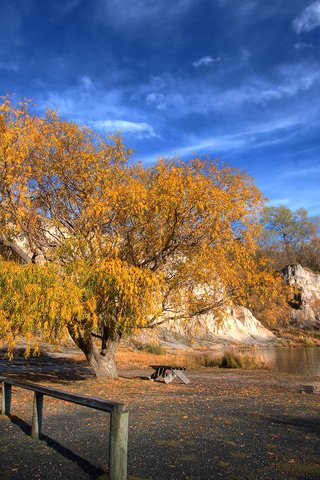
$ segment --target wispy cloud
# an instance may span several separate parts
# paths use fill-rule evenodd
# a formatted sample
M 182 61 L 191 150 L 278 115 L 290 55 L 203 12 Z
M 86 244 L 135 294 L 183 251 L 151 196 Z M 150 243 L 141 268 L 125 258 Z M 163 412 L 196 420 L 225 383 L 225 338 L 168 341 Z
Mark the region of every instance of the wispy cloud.
M 320 1 L 316 0 L 316 1 L 312 3 L 301 12 L 301 14 L 296 17 L 293 23 L 293 27 L 295 31 L 299 34 L 304 32 L 308 32 L 320 26 Z
M 214 63 L 217 63 L 221 61 L 223 57 L 219 56 L 214 58 L 210 56 L 205 56 L 193 62 L 192 65 L 196 68 L 198 68 L 204 66 L 208 66 Z
M 146 104 L 162 111 L 170 111 L 174 117 L 181 116 L 191 113 L 198 113 L 223 112 L 240 110 L 245 105 L 266 105 L 295 97 L 320 84 L 320 68 L 317 64 L 302 63 L 283 65 L 274 72 L 272 78 L 264 76 L 249 76 L 239 85 L 233 88 L 219 87 L 212 80 L 195 85 L 193 80 L 188 81 L 184 78 L 164 76 L 157 89 L 153 83 L 149 85 L 142 85 L 140 92 L 141 98 L 144 97 Z M 139 94 L 135 93 L 138 99 Z
M 90 77 L 86 75 L 82 75 L 79 80 L 80 80 L 80 84 L 86 89 L 90 89 L 94 87 L 93 81 L 92 81 Z
M 90 78 L 86 76 L 81 76 L 78 84 L 72 87 L 56 90 L 49 90 L 36 97 L 37 103 L 39 107 L 45 110 L 46 108 L 57 109 L 60 115 L 66 118 L 83 123 L 85 121 L 93 121 L 100 120 L 104 118 L 117 117 L 128 118 L 132 113 L 129 108 L 125 103 L 123 99 L 123 92 L 119 89 L 112 88 L 105 90 L 98 86 L 93 87 L 93 83 Z
M 318 165 L 315 165 L 311 166 L 305 166 L 298 168 L 285 172 L 284 176 L 288 177 L 292 177 L 309 176 L 309 177 L 320 174 L 320 166 Z
M 98 0 L 96 3 L 96 19 L 101 22 L 106 22 L 112 26 L 112 28 L 121 29 L 126 28 L 127 32 L 135 30 L 143 23 L 146 28 L 153 28 L 153 22 L 156 21 L 158 25 L 162 25 L 166 28 L 170 28 L 172 19 L 180 19 L 184 13 L 188 12 L 191 7 L 200 0 L 148 0 L 147 2 L 144 0 L 120 0 Z
M 311 49 L 315 48 L 313 47 L 315 46 L 311 43 L 303 42 L 298 42 L 294 44 L 294 48 L 297 50 L 308 49 L 312 48 Z
M 128 133 L 139 137 L 140 138 L 153 137 L 157 136 L 155 132 L 153 127 L 149 124 L 145 122 L 134 122 L 123 120 L 101 120 L 92 122 L 92 126 L 98 130 L 102 130 L 108 132 L 112 132 L 119 131 L 123 133 Z
M 56 13 L 57 13 L 61 16 L 71 13 L 78 7 L 79 7 L 83 0 L 64 0 L 64 2 L 52 2 L 52 6 Z
M 212 136 L 208 138 L 203 138 L 196 141 L 158 155 L 166 157 L 183 156 L 197 154 L 201 155 L 205 152 L 213 152 L 213 154 L 223 153 L 241 149 L 243 151 L 248 149 L 277 144 L 287 141 L 296 134 L 297 130 L 300 130 L 303 124 L 298 118 L 284 118 L 280 120 L 269 122 L 254 126 L 234 132 L 230 134 L 216 136 Z M 157 158 L 157 154 L 154 158 L 145 158 L 144 160 L 149 163 L 153 162 Z
M 17 72 L 19 69 L 18 65 L 14 63 L 8 62 L 6 62 L 0 61 L 0 70 L 5 70 L 11 72 Z

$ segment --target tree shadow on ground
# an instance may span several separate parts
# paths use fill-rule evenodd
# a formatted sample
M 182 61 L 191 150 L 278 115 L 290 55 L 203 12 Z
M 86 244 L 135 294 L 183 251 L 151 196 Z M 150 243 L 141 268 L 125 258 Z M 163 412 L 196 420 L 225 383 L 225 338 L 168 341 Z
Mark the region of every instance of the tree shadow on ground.
M 100 478 L 104 475 L 106 475 L 106 471 L 101 468 L 97 467 L 82 457 L 63 445 L 59 442 L 44 434 L 41 434 L 41 441 L 44 441 L 47 445 L 49 447 L 53 449 L 62 456 L 68 460 L 78 465 L 83 471 L 89 475 L 91 480 Z M 26 435 L 31 436 L 31 426 L 20 418 L 14 415 L 10 415 L 9 417 L 12 423 L 19 427 Z
M 4 358 L 0 358 L 0 376 L 37 382 L 42 381 L 49 382 L 56 382 L 67 383 L 70 381 L 74 381 L 87 380 L 91 378 L 95 378 L 95 376 L 91 369 L 88 367 L 85 361 L 78 361 L 65 357 L 55 357 L 48 354 L 42 354 L 41 356 L 28 358 L 15 357 L 11 361 Z
M 122 373 L 117 376 L 121 379 L 133 380 L 136 379 L 142 380 L 146 380 L 150 381 L 150 380 L 149 376 L 145 375 L 136 375 L 124 374 Z
M 287 426 L 291 428 L 295 428 L 299 430 L 303 429 L 304 430 L 310 431 L 319 435 L 320 435 L 320 421 L 319 417 L 311 417 L 289 416 L 279 416 L 275 417 L 267 417 L 270 423 Z

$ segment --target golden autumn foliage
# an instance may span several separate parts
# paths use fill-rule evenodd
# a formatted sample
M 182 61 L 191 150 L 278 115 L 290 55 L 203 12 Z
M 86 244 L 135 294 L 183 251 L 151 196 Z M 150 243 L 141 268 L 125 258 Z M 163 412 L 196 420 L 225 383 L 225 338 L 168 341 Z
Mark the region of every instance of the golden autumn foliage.
M 56 319 L 52 332 L 59 337 L 65 325 L 91 363 L 98 362 L 93 338 L 100 338 L 102 345 L 100 353 L 107 358 L 113 344 L 136 328 L 156 324 L 166 318 L 184 318 L 222 308 L 231 303 L 247 304 L 252 295 L 274 295 L 280 283 L 265 267 L 265 261 L 256 255 L 256 241 L 260 231 L 259 217 L 263 204 L 262 194 L 246 174 L 214 161 L 195 158 L 187 162 L 177 159 L 163 159 L 148 167 L 130 160 L 131 151 L 125 148 L 120 137 L 114 136 L 106 140 L 92 131 L 62 120 L 53 112 L 48 112 L 44 119 L 32 114 L 27 104 L 13 105 L 7 97 L 0 109 L 0 240 L 3 246 L 11 248 L 23 263 L 43 263 L 44 267 L 10 266 L 10 279 L 16 274 L 24 283 L 23 290 L 28 291 L 28 281 L 34 286 L 34 305 L 39 305 L 39 312 L 31 315 L 24 332 L 32 335 L 37 325 L 43 330 L 47 313 L 45 309 L 40 313 L 44 301 L 50 305 L 49 288 L 36 286 L 38 277 L 46 284 L 53 272 L 62 292 L 54 300 Z M 14 326 L 4 308 L 2 332 L 6 329 L 14 335 L 23 332 L 22 320 Z M 11 301 L 24 304 L 23 294 L 15 300 L 8 297 L 7 306 Z M 7 298 L 8 290 L 1 290 L 2 302 Z M 58 304 L 67 311 L 57 315 Z
M 66 325 L 71 322 L 75 316 L 81 316 L 83 312 L 83 302 L 79 302 L 80 296 L 76 291 L 76 287 L 70 283 L 67 279 L 60 276 L 51 265 L 42 266 L 31 264 L 23 267 L 13 262 L 5 261 L 0 261 L 0 339 L 6 343 L 10 357 L 17 340 L 23 338 L 27 340 L 28 348 L 26 353 L 29 353 L 30 344 L 35 347 L 38 345 L 33 343 L 35 339 L 39 340 L 48 341 L 66 337 Z M 70 293 L 71 287 L 74 292 L 71 298 Z
M 27 339 L 27 354 L 31 353 L 29 348 L 37 349 L 39 341 L 52 341 L 65 339 L 69 330 L 76 341 L 83 330 L 93 332 L 98 330 L 100 311 L 108 317 L 109 336 L 116 338 L 119 332 L 123 334 L 129 333 L 136 328 L 139 321 L 141 326 L 145 325 L 150 315 L 158 311 L 160 303 L 161 281 L 159 276 L 127 265 L 118 260 L 113 261 L 104 261 L 99 265 L 80 263 L 70 264 L 66 272 L 51 263 L 44 266 L 32 264 L 21 266 L 14 262 L 0 261 L 0 339 L 7 345 L 8 355 L 12 356 L 13 349 L 18 339 Z

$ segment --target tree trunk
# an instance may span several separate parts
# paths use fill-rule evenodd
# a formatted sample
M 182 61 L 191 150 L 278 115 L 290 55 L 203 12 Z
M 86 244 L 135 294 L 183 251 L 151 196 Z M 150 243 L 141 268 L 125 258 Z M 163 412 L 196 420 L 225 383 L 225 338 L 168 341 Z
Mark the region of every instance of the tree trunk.
M 115 359 L 115 354 L 119 344 L 120 339 L 114 340 L 109 339 L 102 342 L 103 348 L 99 348 L 91 335 L 81 336 L 74 337 L 73 332 L 68 330 L 77 346 L 83 351 L 89 365 L 93 370 L 97 378 L 116 378 L 118 377 Z
M 92 340 L 92 348 L 88 354 L 85 353 L 89 366 L 93 369 L 97 377 L 118 378 L 117 369 L 115 358 L 115 353 L 117 349 L 119 342 L 109 340 L 106 348 L 102 350 L 98 348 L 96 344 Z

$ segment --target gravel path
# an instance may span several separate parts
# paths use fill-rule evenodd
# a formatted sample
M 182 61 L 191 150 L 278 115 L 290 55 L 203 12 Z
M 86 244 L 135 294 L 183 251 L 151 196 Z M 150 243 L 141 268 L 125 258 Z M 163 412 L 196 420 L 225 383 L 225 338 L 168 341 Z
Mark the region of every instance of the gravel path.
M 304 395 L 298 392 L 298 386 L 304 379 L 298 376 L 261 371 L 224 371 L 213 368 L 189 373 L 190 385 L 183 385 L 176 381 L 169 385 L 144 380 L 149 371 L 125 371 L 119 380 L 100 381 L 92 379 L 84 364 L 72 364 L 65 360 L 48 357 L 26 362 L 20 359 L 10 363 L 0 360 L 0 375 L 6 374 L 85 394 L 98 396 L 127 403 L 130 410 L 129 453 L 129 476 L 132 480 L 209 479 L 320 479 L 320 394 Z M 30 440 L 31 393 L 18 389 L 13 390 L 12 418 L 0 417 L 0 480 L 60 479 L 77 480 L 106 478 L 108 439 L 108 415 L 45 397 L 45 403 L 42 441 L 37 442 Z

